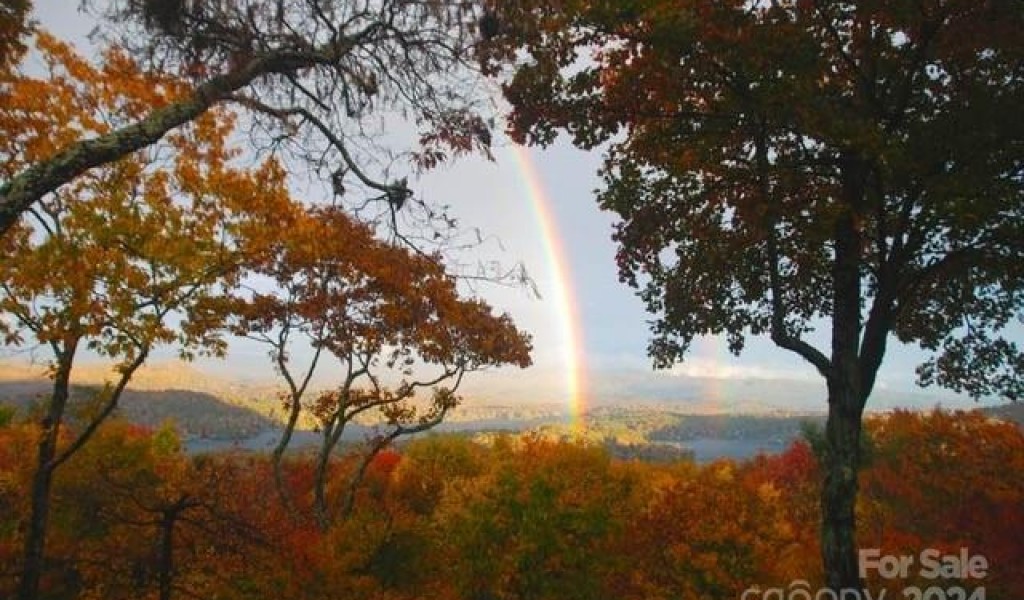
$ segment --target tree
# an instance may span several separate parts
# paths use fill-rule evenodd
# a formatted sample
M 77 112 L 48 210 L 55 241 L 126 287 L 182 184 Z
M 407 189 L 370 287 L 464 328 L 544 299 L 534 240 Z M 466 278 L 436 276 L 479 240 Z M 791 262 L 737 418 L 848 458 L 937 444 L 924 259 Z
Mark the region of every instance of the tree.
M 1024 540 L 1015 533 L 1024 529 L 1024 516 L 1019 509 L 1024 500 L 1024 432 L 1017 423 L 995 421 L 980 411 L 971 412 L 934 410 L 928 413 L 897 411 L 867 420 L 866 429 L 872 441 L 872 457 L 864 473 L 864 491 L 860 508 L 866 526 L 861 534 L 866 546 L 894 555 L 919 553 L 923 548 L 933 548 L 952 555 L 967 547 L 971 554 L 984 554 L 989 566 L 983 580 L 963 581 L 964 587 L 983 584 L 989 597 L 1020 597 L 1024 592 L 1024 583 L 1016 566 L 1024 552 Z M 913 572 L 914 580 L 883 581 L 872 571 L 873 588 L 889 587 L 893 595 L 908 585 L 918 585 L 923 589 L 935 582 Z
M 170 425 L 152 433 L 114 421 L 72 459 L 68 473 L 59 483 L 57 495 L 65 500 L 57 508 L 73 518 L 63 520 L 78 555 L 70 562 L 84 591 L 107 598 L 131 598 L 150 597 L 167 600 L 173 597 L 223 596 L 254 570 L 253 564 L 276 559 L 278 526 L 257 514 L 273 515 L 262 493 L 260 474 L 269 472 L 258 463 L 240 456 L 187 456 Z M 99 527 L 102 531 L 93 540 L 83 539 Z
M 48 568 L 40 596 L 48 598 L 106 598 L 113 599 L 205 597 L 232 598 L 250 597 L 253 587 L 272 580 L 270 565 L 280 566 L 283 555 L 297 561 L 296 550 L 282 543 L 292 526 L 275 521 L 275 497 L 265 493 L 270 481 L 269 461 L 253 455 L 230 454 L 187 456 L 172 425 L 166 424 L 154 432 L 115 418 L 107 422 L 85 446 L 70 459 L 55 483 L 47 546 Z M 31 449 L 37 431 L 29 422 L 0 430 L 0 505 L 5 509 L 0 522 L 0 595 L 13 598 L 20 533 L 17 524 L 28 508 L 27 494 L 33 465 Z M 292 570 L 285 568 L 291 577 L 298 579 Z
M 252 275 L 274 283 L 272 291 L 254 291 L 241 307 L 236 332 L 268 345 L 274 366 L 286 383 L 285 404 L 288 414 L 284 433 L 274 452 L 278 486 L 282 493 L 280 461 L 303 412 L 322 434 L 314 484 L 314 513 L 324 530 L 333 521 L 326 497 L 330 460 L 349 424 L 360 418 L 377 417 L 384 423 L 359 462 L 340 502 L 340 515 L 351 513 L 357 486 L 375 455 L 397 439 L 434 428 L 459 401 L 455 393 L 467 372 L 503 365 L 529 366 L 530 337 L 516 329 L 508 314 L 494 315 L 490 306 L 480 300 L 460 298 L 454 278 L 447 274 L 439 256 L 418 254 L 402 246 L 378 240 L 372 227 L 355 220 L 339 207 L 320 207 L 281 217 L 286 233 L 251 265 Z M 316 394 L 306 393 L 323 355 L 334 358 L 339 375 L 328 390 Z M 304 342 L 313 350 L 302 367 L 295 347 Z M 416 396 L 428 388 L 434 390 L 427 404 L 416 405 Z
M 491 2 L 490 43 L 479 56 L 490 73 L 506 75 L 505 94 L 514 108 L 510 124 L 515 139 L 547 145 L 563 130 L 583 149 L 607 144 L 599 204 L 622 218 L 615 231 L 621 279 L 635 288 L 656 317 L 649 351 L 660 368 L 682 359 L 696 335 L 726 335 L 731 350 L 739 354 L 748 335 L 763 335 L 809 362 L 826 381 L 829 408 L 822 502 L 822 555 L 831 588 L 859 586 L 854 531 L 862 414 L 892 336 L 934 353 L 918 371 L 921 384 L 937 384 L 974 395 L 1001 394 L 1013 399 L 1024 393 L 1024 355 L 1002 332 L 1024 312 L 1024 121 L 1005 118 L 1024 102 L 1023 8 L 1018 2 L 951 0 L 911 3 L 787 1 L 760 2 L 556 1 Z M 817 329 L 832 339 L 822 348 L 808 334 Z
M 0 70 L 7 70 L 19 60 L 25 49 L 23 39 L 28 33 L 31 26 L 28 17 L 32 4 L 27 0 L 9 0 L 0 7 Z
M 437 550 L 447 571 L 444 577 L 457 587 L 457 597 L 499 599 L 573 599 L 618 597 L 623 590 L 606 588 L 607 580 L 618 573 L 628 579 L 634 557 L 613 544 L 625 529 L 625 517 L 631 508 L 629 492 L 636 484 L 634 473 L 616 468 L 602 449 L 525 437 L 516 441 L 504 440 L 492 450 L 483 473 L 449 486 L 437 512 Z
M 171 131 L 222 105 L 244 109 L 253 117 L 252 148 L 258 151 L 286 150 L 335 185 L 335 191 L 361 187 L 397 211 L 412 195 L 403 177 L 388 180 L 381 155 L 358 150 L 375 147 L 373 134 L 381 129 L 369 117 L 406 118 L 421 134 L 419 150 L 411 155 L 415 167 L 430 167 L 454 153 L 488 149 L 490 136 L 487 123 L 476 112 L 476 88 L 466 81 L 465 49 L 474 41 L 476 17 L 474 3 L 451 0 L 424 2 L 382 0 L 354 3 L 337 0 L 275 0 L 208 2 L 165 2 L 161 0 L 116 0 L 102 3 L 83 0 L 82 4 L 105 17 L 107 38 L 118 40 L 133 56 L 149 58 L 149 74 L 174 77 L 191 82 L 188 91 L 95 135 L 69 135 L 49 151 L 0 178 L 0 236 L 6 233 L 29 207 L 86 172 L 156 143 Z M 9 152 L 0 156 L 4 162 L 18 154 Z
M 226 346 L 218 331 L 225 317 L 224 289 L 236 283 L 244 254 L 257 249 L 275 212 L 288 201 L 283 170 L 271 161 L 249 171 L 231 166 L 234 151 L 225 144 L 234 126 L 230 113 L 211 111 L 149 152 L 133 154 L 75 180 L 28 210 L 32 220 L 22 220 L 0 240 L 4 260 L 0 267 L 0 332 L 9 346 L 35 342 L 52 352 L 48 373 L 53 381 L 52 395 L 42 401 L 35 473 L 32 483 L 19 598 L 35 599 L 44 567 L 44 545 L 54 473 L 88 441 L 113 411 L 130 380 L 156 346 L 174 344 L 187 359 L 199 351 L 222 355 Z M 36 43 L 49 70 L 47 80 L 16 76 L 5 82 L 7 114 L 30 117 L 1 119 L 3 152 L 14 158 L 1 166 L 8 173 L 51 153 L 54 147 L 86 133 L 110 131 L 122 122 L 134 120 L 154 106 L 167 105 L 186 91 L 174 82 L 141 74 L 125 53 L 109 52 L 101 68 L 93 67 L 49 35 L 40 32 Z M 75 361 L 86 351 L 111 360 L 113 380 L 80 406 L 70 404 Z M 48 134 L 23 145 L 24 139 L 41 130 Z
M 732 461 L 721 460 L 704 466 L 684 464 L 660 474 L 659 484 L 645 497 L 646 505 L 630 512 L 618 551 L 634 563 L 633 572 L 623 577 L 618 589 L 629 590 L 624 596 L 656 598 L 739 598 L 747 588 L 777 583 L 776 573 L 796 548 L 797 534 L 783 515 L 788 499 L 784 490 L 769 483 L 750 484 Z

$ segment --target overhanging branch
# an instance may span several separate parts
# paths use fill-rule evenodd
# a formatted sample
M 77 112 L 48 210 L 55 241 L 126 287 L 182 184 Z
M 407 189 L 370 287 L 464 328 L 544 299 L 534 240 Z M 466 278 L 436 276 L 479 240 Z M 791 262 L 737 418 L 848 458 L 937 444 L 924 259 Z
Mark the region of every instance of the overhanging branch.
M 17 221 L 21 214 L 41 198 L 89 170 L 156 143 L 169 131 L 193 120 L 233 93 L 266 74 L 283 73 L 322 62 L 324 58 L 320 55 L 279 52 L 255 57 L 239 69 L 214 77 L 199 86 L 186 98 L 155 110 L 143 119 L 106 134 L 73 143 L 50 158 L 34 164 L 0 186 L 0 235 L 4 235 Z
M 380 182 L 368 176 L 359 166 L 348 150 L 346 143 L 326 124 L 319 118 L 306 108 L 298 106 L 282 108 L 271 106 L 243 94 L 235 94 L 231 96 L 231 100 L 249 109 L 278 119 L 285 120 L 290 117 L 298 117 L 316 128 L 325 138 L 340 154 L 347 168 L 366 186 L 389 195 L 395 193 L 395 186 Z

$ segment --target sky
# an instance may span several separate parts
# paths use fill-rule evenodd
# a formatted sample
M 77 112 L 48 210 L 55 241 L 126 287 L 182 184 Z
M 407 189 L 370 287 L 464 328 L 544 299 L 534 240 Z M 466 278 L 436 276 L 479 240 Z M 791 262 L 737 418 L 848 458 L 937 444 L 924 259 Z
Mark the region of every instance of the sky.
M 572 394 L 588 395 L 587 383 L 625 370 L 643 372 L 651 370 L 646 351 L 649 318 L 633 291 L 618 281 L 614 260 L 615 247 L 611 239 L 613 216 L 599 211 L 594 198 L 600 153 L 575 150 L 563 139 L 548 149 L 516 149 L 504 138 L 498 138 L 494 163 L 479 157 L 466 158 L 409 183 L 428 202 L 451 204 L 463 227 L 477 228 L 488 241 L 478 256 L 511 265 L 522 262 L 536 283 L 539 298 L 522 288 L 481 285 L 475 289 L 496 308 L 510 313 L 520 327 L 533 335 L 535 367 L 525 373 L 499 372 L 478 377 L 476 390 L 512 377 L 527 379 L 540 397 L 568 402 Z M 808 364 L 762 339 L 751 339 L 742 358 L 731 357 L 720 339 L 699 339 L 686 362 L 672 370 L 675 375 L 724 379 L 776 379 L 815 380 L 818 376 Z M 44 26 L 65 39 L 82 40 L 93 24 L 71 9 L 69 0 L 37 0 L 37 18 Z M 912 390 L 914 366 L 924 358 L 919 352 L 893 344 L 879 376 L 881 389 Z M 207 367 L 244 375 L 269 372 L 264 349 L 235 343 L 227 363 Z M 578 362 L 580 392 L 574 392 L 566 371 L 573 361 Z M 827 347 L 827 337 L 811 337 L 821 347 Z

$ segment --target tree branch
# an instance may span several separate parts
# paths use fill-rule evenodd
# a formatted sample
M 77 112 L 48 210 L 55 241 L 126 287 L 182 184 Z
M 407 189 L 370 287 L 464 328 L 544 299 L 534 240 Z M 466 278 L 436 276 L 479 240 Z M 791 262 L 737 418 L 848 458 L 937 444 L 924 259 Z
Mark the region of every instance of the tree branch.
M 409 426 L 398 424 L 395 429 L 387 434 L 376 439 L 370 451 L 363 458 L 355 474 L 349 482 L 341 511 L 342 519 L 347 518 L 351 513 L 354 507 L 357 490 L 365 475 L 366 470 L 374 458 L 385 448 L 400 437 L 412 435 L 430 430 L 442 422 L 450 409 L 450 406 L 442 406 L 440 410 L 428 420 Z
M 185 99 L 155 110 L 142 120 L 103 135 L 74 143 L 50 158 L 27 168 L 0 187 L 0 235 L 4 234 L 32 204 L 88 170 L 114 161 L 130 153 L 156 143 L 169 131 L 193 120 L 236 91 L 265 75 L 276 73 L 284 73 L 323 61 L 323 57 L 315 54 L 277 52 L 255 57 L 239 69 L 212 78 L 198 87 Z
M 230 99 L 252 110 L 283 120 L 291 116 L 297 116 L 315 127 L 339 153 L 350 171 L 366 186 L 389 195 L 395 193 L 396 186 L 376 181 L 363 172 L 348 150 L 347 146 L 343 140 L 321 120 L 306 108 L 298 106 L 285 108 L 280 108 L 268 105 L 253 98 L 240 94 L 235 94 Z
M 149 347 L 143 347 L 133 361 L 121 371 L 121 376 L 110 397 L 98 415 L 92 419 L 88 425 L 76 439 L 46 466 L 52 471 L 65 462 L 89 440 L 103 422 L 107 419 L 117 406 L 120 398 L 128 383 L 135 372 L 148 359 Z
M 832 370 L 832 364 L 823 353 L 799 337 L 790 333 L 785 321 L 786 313 L 780 264 L 781 258 L 778 247 L 774 210 L 770 210 L 766 220 L 766 248 L 771 294 L 771 339 L 777 346 L 795 353 L 813 365 L 826 379 L 830 377 Z M 775 203 L 768 179 L 769 166 L 766 133 L 762 125 L 755 136 L 756 164 L 756 175 L 761 198 L 766 207 L 774 207 Z

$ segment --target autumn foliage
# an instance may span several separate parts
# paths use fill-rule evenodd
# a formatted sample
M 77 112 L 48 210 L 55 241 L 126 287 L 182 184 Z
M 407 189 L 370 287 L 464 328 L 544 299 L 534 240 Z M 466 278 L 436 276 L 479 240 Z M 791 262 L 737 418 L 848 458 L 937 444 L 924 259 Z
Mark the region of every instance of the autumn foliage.
M 273 159 L 251 166 L 237 165 L 239 151 L 230 145 L 235 119 L 228 111 L 212 110 L 153 146 L 95 169 L 46 196 L 0 238 L 0 333 L 6 346 L 40 345 L 48 351 L 52 394 L 42 402 L 35 474 L 31 483 L 32 516 L 26 536 L 21 599 L 33 599 L 43 567 L 50 500 L 56 470 L 83 448 L 115 408 L 131 377 L 160 346 L 171 346 L 185 359 L 200 353 L 222 356 L 226 350 L 225 321 L 230 306 L 225 292 L 239 284 L 244 266 L 266 242 L 271 216 L 291 205 L 282 169 Z M 37 32 L 34 45 L 46 73 L 39 77 L 23 69 L 0 72 L 0 131 L 0 177 L 7 180 L 81 136 L 101 136 L 179 98 L 188 88 L 179 81 L 143 72 L 125 52 L 111 48 L 95 65 L 46 32 Z M 75 362 L 88 352 L 110 364 L 110 378 L 83 410 L 69 411 L 69 389 L 75 377 Z
M 27 416 L 0 411 L 0 596 L 24 599 L 160 598 L 595 599 L 735 598 L 752 586 L 854 582 L 853 542 L 895 555 L 968 549 L 988 557 L 988 598 L 1022 598 L 1024 439 L 1019 428 L 972 413 L 892 413 L 867 420 L 861 445 L 861 417 L 891 333 L 940 354 L 918 371 L 922 380 L 975 394 L 1020 392 L 1020 349 L 997 336 L 1020 309 L 1020 121 L 991 119 L 1020 105 L 1019 10 L 1004 3 L 943 2 L 917 16 L 890 3 L 727 3 L 603 2 L 369 2 L 276 1 L 213 3 L 112 2 L 111 11 L 137 29 L 150 69 L 126 50 L 109 46 L 94 63 L 42 30 L 30 42 L 41 76 L 25 66 L 28 2 L 14 0 L 0 8 L 0 331 L 5 346 L 45 348 L 53 388 Z M 620 271 L 661 314 L 651 352 L 664 367 L 679 359 L 697 334 L 726 334 L 737 352 L 748 335 L 764 334 L 809 360 L 828 381 L 832 411 L 825 436 L 749 462 L 648 464 L 615 460 L 598 448 L 510 435 L 487 447 L 459 437 L 416 437 L 439 424 L 458 403 L 462 378 L 483 368 L 530 365 L 531 341 L 506 315 L 464 292 L 439 253 L 417 247 L 399 232 L 398 215 L 412 195 L 407 179 L 377 180 L 351 152 L 380 110 L 409 116 L 421 135 L 413 167 L 430 168 L 457 154 L 489 150 L 491 136 L 457 75 L 478 32 L 483 68 L 497 71 L 527 54 L 507 87 L 517 137 L 547 144 L 563 128 L 584 148 L 611 142 L 602 205 L 619 213 Z M 225 354 L 232 334 L 263 342 L 284 385 L 285 434 L 272 454 L 188 454 L 171 425 L 152 432 L 116 420 L 119 399 L 136 370 L 161 346 L 188 357 Z M 292 198 L 289 174 L 276 152 L 287 142 L 310 173 L 331 170 L 331 203 Z M 69 402 L 78 359 L 87 353 L 109 362 L 111 380 L 80 406 Z M 815 318 L 834 316 L 833 357 L 801 340 Z M 267 150 L 236 146 L 239 116 L 271 139 Z M 322 436 L 313 453 L 289 453 L 289 437 L 302 424 Z M 374 428 L 361 444 L 342 444 L 347 427 L 365 420 Z M 928 585 L 918 575 L 896 582 L 871 575 L 867 586 Z M 327 362 L 329 386 L 314 393 L 309 383 Z M 426 210 L 428 226 L 449 217 Z M 475 18 L 485 4 L 505 11 Z
M 348 374 L 336 389 L 307 399 L 293 386 L 290 410 L 308 412 L 324 433 L 325 441 L 315 472 L 314 501 L 319 528 L 329 525 L 328 504 L 345 514 L 355 502 L 356 482 L 375 473 L 374 456 L 397 438 L 435 426 L 459 400 L 455 392 L 465 373 L 503 364 L 529 365 L 530 343 L 506 315 L 497 315 L 481 300 L 464 297 L 439 256 L 379 239 L 379 231 L 341 208 L 310 206 L 290 196 L 286 170 L 274 156 L 255 161 L 235 145 L 237 115 L 222 106 L 209 108 L 157 141 L 91 169 L 40 199 L 0 237 L 0 335 L 5 346 L 39 346 L 47 351 L 52 390 L 31 416 L 38 431 L 23 442 L 34 446 L 35 464 L 25 482 L 28 517 L 17 532 L 23 547 L 18 598 L 34 600 L 45 586 L 76 591 L 88 575 L 77 569 L 67 583 L 53 583 L 55 554 L 68 549 L 52 546 L 60 489 L 83 474 L 82 460 L 104 459 L 102 439 L 92 442 L 114 412 L 132 376 L 158 348 L 169 346 L 183 358 L 226 354 L 229 335 L 277 335 L 294 327 L 313 334 L 312 345 L 340 361 Z M 13 180 L 84 136 L 97 140 L 174 106 L 194 91 L 188 82 L 142 69 L 134 58 L 114 46 L 94 63 L 42 30 L 34 37 L 34 51 L 44 68 L 42 77 L 25 67 L 0 71 L 0 180 Z M 127 488 L 125 502 L 139 510 L 110 518 L 157 531 L 152 566 L 126 562 L 124 581 L 155 581 L 161 598 L 171 597 L 183 557 L 171 551 L 176 540 L 190 539 L 196 519 L 223 511 L 222 497 L 213 502 L 196 491 L 231 479 L 232 464 L 223 470 L 177 465 L 174 477 L 157 464 L 115 478 L 120 462 L 94 468 L 109 479 L 107 487 L 84 485 L 70 497 Z M 378 410 L 386 426 L 357 465 L 345 465 L 349 486 L 329 485 L 327 476 L 338 475 L 330 460 L 347 423 L 359 413 Z M 71 407 L 70 390 L 83 354 L 108 362 L 111 379 L 82 406 Z M 182 486 L 151 495 L 143 482 L 168 477 L 179 479 Z M 117 553 L 96 563 L 116 573 L 123 562 Z M 383 383 L 381 371 L 394 370 L 401 379 Z M 201 527 L 212 535 L 218 516 Z M 425 365 L 434 368 L 430 375 L 414 376 Z M 275 365 L 284 373 L 286 360 L 279 355 Z M 212 545 L 229 538 L 213 535 Z M 191 586 L 202 593 L 205 582 Z M 113 457 L 122 449 L 105 449 Z
M 360 499 L 350 517 L 327 531 L 279 504 L 269 457 L 249 454 L 185 455 L 171 428 L 153 432 L 113 422 L 73 462 L 55 490 L 51 567 L 44 582 L 47 598 L 157 598 L 163 567 L 173 564 L 170 581 L 175 597 L 402 598 L 710 598 L 733 599 L 750 586 L 784 586 L 795 580 L 821 583 L 817 544 L 819 473 L 811 446 L 801 440 L 781 454 L 741 462 L 651 464 L 613 460 L 599 449 L 526 437 L 506 437 L 487 447 L 460 437 L 429 437 L 377 454 L 358 490 Z M 932 548 L 954 555 L 963 547 L 985 556 L 991 566 L 983 580 L 938 583 L 985 587 L 988 599 L 1018 598 L 1024 591 L 1017 567 L 1023 555 L 1020 507 L 1024 501 L 1024 436 L 1015 425 L 993 421 L 976 412 L 896 412 L 869 419 L 870 457 L 862 482 L 860 546 L 901 556 Z M 19 523 L 25 516 L 24 482 L 30 469 L 21 450 L 31 446 L 32 428 L 12 423 L 0 430 L 0 564 L 0 594 L 7 595 L 18 560 Z M 291 454 L 283 463 L 290 496 L 308 509 L 314 468 L 310 457 Z M 174 513 L 173 563 L 161 562 L 161 522 Z M 869 587 L 919 585 L 937 584 L 914 578 L 892 583 L 869 578 Z M 343 460 L 334 465 L 333 477 L 342 478 L 355 463 Z M 927 460 L 908 460 L 907 447 L 916 447 Z
M 832 592 L 860 586 L 855 538 L 861 421 L 891 342 L 917 345 L 928 357 L 916 370 L 920 385 L 938 385 L 976 397 L 999 396 L 1011 400 L 1024 396 L 1024 356 L 1015 338 L 1022 315 L 1024 181 L 1020 149 L 1024 120 L 1005 118 L 1024 102 L 1021 31 L 1024 26 L 1024 4 L 997 0 L 818 1 L 680 0 L 491 0 L 491 35 L 479 52 L 483 67 L 499 78 L 512 109 L 508 129 L 517 141 L 547 145 L 564 132 L 578 148 L 603 152 L 598 205 L 614 214 L 619 279 L 635 289 L 652 316 L 648 353 L 657 367 L 668 368 L 685 358 L 698 336 L 721 336 L 738 355 L 751 337 L 762 336 L 800 357 L 827 383 L 829 422 L 825 429 L 822 555 Z

